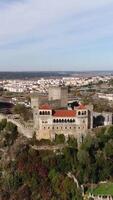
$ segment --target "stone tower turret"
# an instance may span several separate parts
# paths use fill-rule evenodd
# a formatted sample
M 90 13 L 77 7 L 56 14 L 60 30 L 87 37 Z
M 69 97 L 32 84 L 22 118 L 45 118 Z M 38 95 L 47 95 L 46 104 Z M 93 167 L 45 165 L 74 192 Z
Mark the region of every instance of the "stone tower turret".
M 68 88 L 66 87 L 59 87 L 53 86 L 49 88 L 48 96 L 49 95 L 48 97 L 49 101 L 53 101 L 58 100 L 60 101 L 60 106 L 63 107 L 67 107 L 68 99 Z
M 34 130 L 38 130 L 39 128 L 39 99 L 38 94 L 33 94 L 31 97 L 31 106 L 33 113 L 34 128 Z
M 86 106 L 88 110 L 88 129 L 92 129 L 93 127 L 93 105 L 90 104 Z
M 68 101 L 68 88 L 66 87 L 61 87 L 61 107 L 67 107 Z

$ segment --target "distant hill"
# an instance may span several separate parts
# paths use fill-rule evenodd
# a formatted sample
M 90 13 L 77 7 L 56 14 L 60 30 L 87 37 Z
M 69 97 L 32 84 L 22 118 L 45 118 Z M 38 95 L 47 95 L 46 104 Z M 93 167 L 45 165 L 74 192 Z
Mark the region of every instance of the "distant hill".
M 97 75 L 102 75 L 100 76 L 107 75 L 113 75 L 113 71 L 41 71 L 31 72 L 33 71 L 29 72 L 29 71 L 27 72 L 0 72 L 0 80 L 5 79 L 32 79 L 44 77 L 44 78 L 57 77 L 78 76 L 88 76 L 86 77 Z

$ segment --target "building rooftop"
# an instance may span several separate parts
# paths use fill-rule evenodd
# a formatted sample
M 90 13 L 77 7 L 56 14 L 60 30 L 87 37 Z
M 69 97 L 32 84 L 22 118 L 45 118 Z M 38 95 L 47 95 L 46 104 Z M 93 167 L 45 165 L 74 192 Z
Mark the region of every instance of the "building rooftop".
M 72 110 L 56 110 L 54 114 L 52 115 L 55 117 L 75 117 L 76 115 L 76 111 Z
M 48 104 L 47 103 L 42 105 L 38 108 L 40 109 L 45 110 L 52 110 L 52 107 Z

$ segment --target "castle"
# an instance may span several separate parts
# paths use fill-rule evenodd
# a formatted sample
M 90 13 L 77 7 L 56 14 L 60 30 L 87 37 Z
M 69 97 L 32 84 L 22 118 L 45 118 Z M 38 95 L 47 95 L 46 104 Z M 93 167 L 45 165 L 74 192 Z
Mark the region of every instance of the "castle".
M 78 141 L 78 142 L 82 142 L 82 141 L 88 132 L 88 130 L 98 126 L 102 126 L 111 125 L 113 124 L 113 117 L 112 113 L 102 112 L 104 113 L 99 113 L 93 112 L 93 106 L 91 105 L 84 105 L 75 101 L 76 100 L 68 101 L 68 88 L 64 87 L 50 87 L 48 91 L 48 96 L 33 94 L 31 98 L 31 105 L 33 112 L 34 130 L 36 134 L 37 139 L 39 140 L 44 139 L 48 139 L 52 140 L 54 139 L 56 134 L 63 134 L 67 139 L 70 135 L 71 136 L 75 137 Z
M 38 140 L 43 139 L 48 139 L 52 140 L 54 139 L 56 134 L 62 134 L 67 138 L 69 137 L 67 136 L 72 136 L 76 138 L 80 142 L 82 141 L 86 134 L 88 129 L 92 129 L 93 127 L 93 114 L 92 116 L 93 110 L 93 106 L 91 105 L 85 106 L 87 105 L 77 104 L 74 101 L 68 102 L 68 89 L 65 87 L 50 87 L 48 93 L 48 97 L 35 94 L 32 96 L 31 101 L 31 105 L 33 110 L 34 124 L 34 129 L 36 133 L 36 136 Z

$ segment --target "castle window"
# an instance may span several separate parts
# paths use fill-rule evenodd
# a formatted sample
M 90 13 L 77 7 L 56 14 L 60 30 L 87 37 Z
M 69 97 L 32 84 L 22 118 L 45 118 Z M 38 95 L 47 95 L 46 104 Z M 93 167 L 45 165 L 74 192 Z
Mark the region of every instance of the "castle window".
M 109 115 L 107 118 L 108 123 L 110 120 L 109 119 Z
M 47 115 L 48 113 L 46 110 L 44 114 Z
M 84 115 L 86 115 L 86 111 L 84 111 Z
M 58 130 L 58 127 L 57 128 Z
M 54 129 L 54 127 L 51 128 Z
M 71 130 L 71 127 L 70 128 Z
M 79 110 L 78 115 L 80 115 L 81 114 Z
M 64 128 L 67 129 L 67 127 Z

